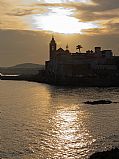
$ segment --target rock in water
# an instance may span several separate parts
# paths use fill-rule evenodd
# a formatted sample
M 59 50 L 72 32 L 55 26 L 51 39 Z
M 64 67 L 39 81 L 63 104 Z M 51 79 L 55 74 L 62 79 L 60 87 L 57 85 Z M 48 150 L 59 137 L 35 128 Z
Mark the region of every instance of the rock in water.
M 111 150 L 110 151 L 98 152 L 97 152 L 92 155 L 91 155 L 89 159 L 119 159 L 119 149 L 117 148 Z
M 95 105 L 100 104 L 111 104 L 113 102 L 109 100 L 98 100 L 96 101 L 87 101 L 83 103 L 88 104 Z

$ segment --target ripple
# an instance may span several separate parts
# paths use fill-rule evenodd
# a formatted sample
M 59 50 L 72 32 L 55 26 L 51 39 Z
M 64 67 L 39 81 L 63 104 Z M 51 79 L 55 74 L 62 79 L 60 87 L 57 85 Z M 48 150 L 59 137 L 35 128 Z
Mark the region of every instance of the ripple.
M 102 151 L 106 149 L 111 148 L 114 146 L 119 146 L 119 104 L 112 104 L 108 106 L 100 106 L 92 107 L 84 105 L 83 101 L 89 100 L 94 100 L 109 97 L 113 101 L 118 101 L 119 97 L 119 88 L 102 89 L 100 88 L 71 88 L 73 89 L 55 87 L 47 85 L 37 84 L 32 83 L 28 84 L 25 82 L 15 82 L 0 81 L 1 94 L 0 99 L 1 100 L 0 109 L 1 114 L 0 115 L 0 143 L 1 149 L 0 154 L 0 158 L 21 158 L 19 159 L 26 158 L 41 159 L 48 158 L 57 159 L 61 158 L 66 159 L 85 159 L 89 157 L 93 152 L 98 151 Z M 12 91 L 14 87 L 14 90 L 11 95 L 11 89 Z

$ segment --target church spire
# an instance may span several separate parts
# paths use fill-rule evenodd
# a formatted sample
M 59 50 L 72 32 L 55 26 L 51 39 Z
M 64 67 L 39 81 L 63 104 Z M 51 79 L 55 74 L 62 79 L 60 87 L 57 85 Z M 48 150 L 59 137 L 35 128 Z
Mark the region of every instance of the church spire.
M 51 43 L 56 43 L 55 40 L 54 36 L 52 35 Z
M 54 40 L 54 35 L 52 35 L 52 40 Z
M 55 57 L 57 45 L 53 35 L 52 34 L 52 38 L 50 42 L 50 59 L 53 59 Z
M 66 48 L 66 50 L 69 50 L 69 47 L 67 43 Z
M 69 53 L 70 53 L 69 50 L 69 45 L 67 43 L 66 47 L 66 51 L 64 52 Z

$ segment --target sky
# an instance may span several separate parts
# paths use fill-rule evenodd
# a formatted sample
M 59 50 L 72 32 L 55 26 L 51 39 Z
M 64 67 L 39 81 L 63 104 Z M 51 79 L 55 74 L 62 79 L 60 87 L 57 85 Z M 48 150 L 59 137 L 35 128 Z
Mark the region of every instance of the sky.
M 112 49 L 115 55 L 119 55 L 119 44 L 118 46 L 119 38 L 119 0 L 4 0 L 0 0 L 0 66 L 10 66 L 22 63 L 30 62 L 35 63 L 44 64 L 44 61 L 48 60 L 49 56 L 49 43 L 53 34 L 57 42 L 58 47 L 66 47 L 67 43 L 69 44 L 69 48 L 71 52 L 76 52 L 76 46 L 80 43 L 83 47 L 82 52 L 83 52 L 89 49 L 94 49 L 95 46 L 102 46 L 103 49 Z

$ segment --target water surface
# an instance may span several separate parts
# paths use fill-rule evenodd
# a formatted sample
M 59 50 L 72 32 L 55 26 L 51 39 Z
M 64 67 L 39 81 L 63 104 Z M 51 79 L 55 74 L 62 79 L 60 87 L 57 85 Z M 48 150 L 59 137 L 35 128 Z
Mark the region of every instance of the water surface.
M 93 152 L 98 151 L 104 150 L 115 146 L 119 146 L 119 104 L 114 103 L 109 105 L 94 105 L 96 106 L 87 105 L 83 103 L 88 100 L 109 99 L 115 102 L 119 102 L 119 88 L 76 88 L 58 87 L 42 84 L 29 82 L 9 81 L 0 81 L 0 158 L 4 159 L 8 158 L 9 159 L 85 159 L 89 157 Z

